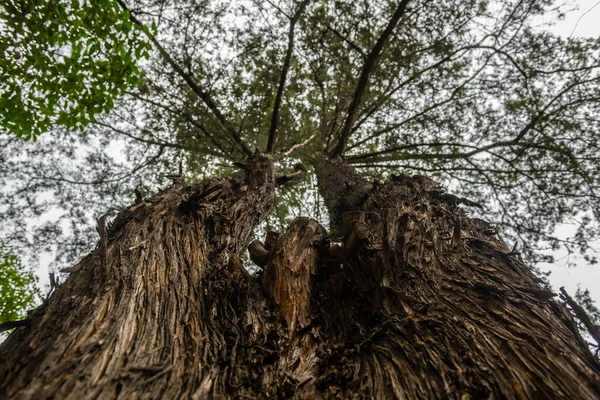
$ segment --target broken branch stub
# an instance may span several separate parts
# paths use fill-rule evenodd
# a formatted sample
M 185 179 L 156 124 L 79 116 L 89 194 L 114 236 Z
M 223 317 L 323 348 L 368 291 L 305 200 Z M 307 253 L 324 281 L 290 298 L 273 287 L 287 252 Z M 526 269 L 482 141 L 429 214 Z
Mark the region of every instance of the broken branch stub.
M 301 328 L 307 326 L 310 321 L 311 309 L 311 299 L 312 285 L 311 278 L 316 272 L 319 247 L 324 245 L 327 235 L 326 230 L 315 220 L 303 217 L 293 221 L 288 231 L 279 238 L 272 251 L 270 259 L 265 268 L 264 277 L 264 289 L 275 301 L 281 309 L 290 331 L 294 332 L 298 326 Z

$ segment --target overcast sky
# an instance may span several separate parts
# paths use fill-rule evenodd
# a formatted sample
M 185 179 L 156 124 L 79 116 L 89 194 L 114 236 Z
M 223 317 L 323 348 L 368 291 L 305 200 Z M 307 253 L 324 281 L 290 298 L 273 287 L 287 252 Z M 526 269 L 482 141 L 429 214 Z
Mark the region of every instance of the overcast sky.
M 552 272 L 549 279 L 556 291 L 563 285 L 570 294 L 574 294 L 578 285 L 589 290 L 592 297 L 600 308 L 600 265 L 587 265 L 583 259 L 571 259 L 577 263 L 577 267 L 567 267 L 566 252 L 558 252 L 554 253 L 556 260 L 555 264 L 541 264 L 540 266 L 543 270 Z M 600 0 L 573 0 L 568 3 L 579 10 L 568 13 L 564 20 L 557 23 L 550 31 L 565 37 L 600 37 Z M 573 232 L 574 228 L 567 226 L 558 226 L 556 233 L 561 236 Z M 595 248 L 600 250 L 600 243 L 596 243 Z M 549 22 L 549 19 L 541 18 L 542 22 Z
M 586 264 L 582 259 L 570 259 L 578 264 L 575 268 L 567 267 L 566 253 L 553 253 L 557 261 L 553 264 L 543 264 L 539 265 L 543 271 L 553 271 L 549 278 L 556 291 L 563 285 L 569 293 L 574 294 L 578 286 L 589 289 L 593 298 L 600 307 L 600 265 L 592 266 Z M 579 9 L 568 13 L 565 19 L 554 26 L 550 31 L 565 37 L 600 37 L 600 0 L 569 0 L 571 8 L 575 7 Z M 40 265 L 36 272 L 40 279 L 40 284 L 46 292 L 45 286 L 49 284 L 48 273 L 48 265 L 53 257 L 49 254 L 41 256 Z M 563 225 L 558 228 L 556 233 L 560 236 L 566 236 L 575 231 L 573 227 Z M 550 17 L 541 17 L 539 23 L 550 22 Z M 595 248 L 600 249 L 600 243 L 596 244 Z

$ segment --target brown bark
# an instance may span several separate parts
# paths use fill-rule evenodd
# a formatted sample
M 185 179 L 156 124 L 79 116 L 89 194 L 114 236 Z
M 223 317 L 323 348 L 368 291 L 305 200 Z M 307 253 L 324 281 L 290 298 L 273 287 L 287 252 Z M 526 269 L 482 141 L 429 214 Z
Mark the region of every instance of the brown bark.
M 600 397 L 600 369 L 583 342 L 566 307 L 554 301 L 523 262 L 482 221 L 470 219 L 427 178 L 402 176 L 373 187 L 340 160 L 318 166 L 319 184 L 335 221 L 344 225 L 341 245 L 329 243 L 324 228 L 309 218 L 297 218 L 285 234 L 271 236 L 259 250 L 264 272 L 255 279 L 246 274 L 239 257 L 249 242 L 251 230 L 270 209 L 274 191 L 272 163 L 262 157 L 250 163 L 247 174 L 188 187 L 179 184 L 123 212 L 107 231 L 105 267 L 100 263 L 102 246 L 93 252 L 44 305 L 31 314 L 30 325 L 18 328 L 0 348 L 0 397 L 5 398 L 237 398 L 419 398 L 594 399 Z
M 30 327 L 18 328 L 0 348 L 0 398 L 20 399 L 49 397 L 74 399 L 97 398 L 227 398 L 226 394 L 261 390 L 262 363 L 273 354 L 272 346 L 277 340 L 276 334 L 266 337 L 274 320 L 259 285 L 249 279 L 239 261 L 239 256 L 247 244 L 253 229 L 272 207 L 274 192 L 274 170 L 270 160 L 258 157 L 250 163 L 247 172 L 230 179 L 217 180 L 190 187 L 176 184 L 159 194 L 122 212 L 108 230 L 105 252 L 102 245 L 81 261 L 80 266 L 30 318 Z
M 348 165 L 342 158 L 337 157 L 326 161 L 322 161 L 317 164 L 315 170 L 318 177 L 318 182 L 319 190 L 324 199 L 331 218 L 331 229 L 335 232 L 334 236 L 341 236 L 344 231 L 343 215 L 347 212 L 359 210 L 373 189 L 373 185 L 361 177 L 352 166 Z
M 321 389 L 344 398 L 423 398 L 594 399 L 600 397 L 600 368 L 579 334 L 572 317 L 564 305 L 551 299 L 554 295 L 543 288 L 530 269 L 489 228 L 485 222 L 468 218 L 455 202 L 449 202 L 439 187 L 426 177 L 401 175 L 372 190 L 353 213 L 345 213 L 346 226 L 343 246 L 337 250 L 337 261 L 327 272 L 321 271 L 327 278 L 319 281 L 314 309 L 332 339 L 328 347 L 334 350 L 322 362 L 321 377 L 330 376 Z M 331 181 L 326 174 L 319 177 L 319 184 L 329 208 L 336 211 L 332 204 L 344 183 L 342 175 Z M 350 175 L 351 186 L 366 187 Z M 342 215 L 332 216 L 333 221 L 342 221 Z M 341 272 L 334 272 L 339 263 Z

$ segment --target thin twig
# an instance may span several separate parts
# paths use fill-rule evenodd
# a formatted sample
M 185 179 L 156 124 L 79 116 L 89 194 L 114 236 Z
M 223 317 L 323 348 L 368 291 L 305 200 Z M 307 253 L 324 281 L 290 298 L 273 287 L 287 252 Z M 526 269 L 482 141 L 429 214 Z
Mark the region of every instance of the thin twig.
M 304 0 L 301 4 L 291 20 L 288 35 L 288 45 L 283 66 L 281 71 L 279 84 L 274 104 L 270 127 L 266 152 L 270 154 L 273 150 L 278 120 L 279 113 L 288 72 L 290 67 L 293 50 L 295 25 L 306 8 L 310 0 Z

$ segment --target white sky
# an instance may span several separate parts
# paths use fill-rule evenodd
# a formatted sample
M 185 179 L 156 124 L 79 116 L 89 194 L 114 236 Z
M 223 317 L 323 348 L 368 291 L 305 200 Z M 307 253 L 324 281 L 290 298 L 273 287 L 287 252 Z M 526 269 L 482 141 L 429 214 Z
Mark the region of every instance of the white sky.
M 570 294 L 575 294 L 578 285 L 589 290 L 596 303 L 600 307 L 600 265 L 592 266 L 588 265 L 582 260 L 576 260 L 577 267 L 571 268 L 567 267 L 566 252 L 558 252 L 553 254 L 557 261 L 553 264 L 542 264 L 538 266 L 545 271 L 553 271 L 549 278 L 556 292 L 563 285 Z M 569 13 L 564 20 L 557 23 L 550 31 L 565 37 L 600 37 L 600 0 L 570 0 L 569 4 L 579 9 Z M 43 254 L 40 260 L 40 265 L 36 272 L 40 279 L 40 285 L 43 291 L 48 290 L 44 287 L 49 284 L 48 269 L 49 264 L 52 260 L 52 254 Z M 556 233 L 560 236 L 566 236 L 573 231 L 573 227 L 566 225 L 558 226 Z M 550 22 L 549 19 L 540 18 L 540 23 Z M 600 249 L 600 243 L 595 247 Z
M 600 307 L 600 265 L 589 265 L 583 260 L 572 259 L 577 263 L 576 267 L 567 267 L 566 252 L 556 252 L 554 255 L 556 262 L 552 264 L 542 264 L 538 266 L 543 270 L 552 272 L 549 279 L 555 290 L 558 290 L 562 285 L 572 296 L 577 289 L 578 285 L 589 290 L 592 298 L 596 301 L 596 305 Z M 600 0 L 570 0 L 569 4 L 575 6 L 578 10 L 568 13 L 563 21 L 558 22 L 550 31 L 565 37 L 600 37 Z M 562 225 L 555 230 L 558 236 L 567 236 L 575 230 L 572 226 Z M 600 249 L 600 243 L 596 243 L 595 249 Z M 541 22 L 549 22 L 551 21 L 540 18 Z

